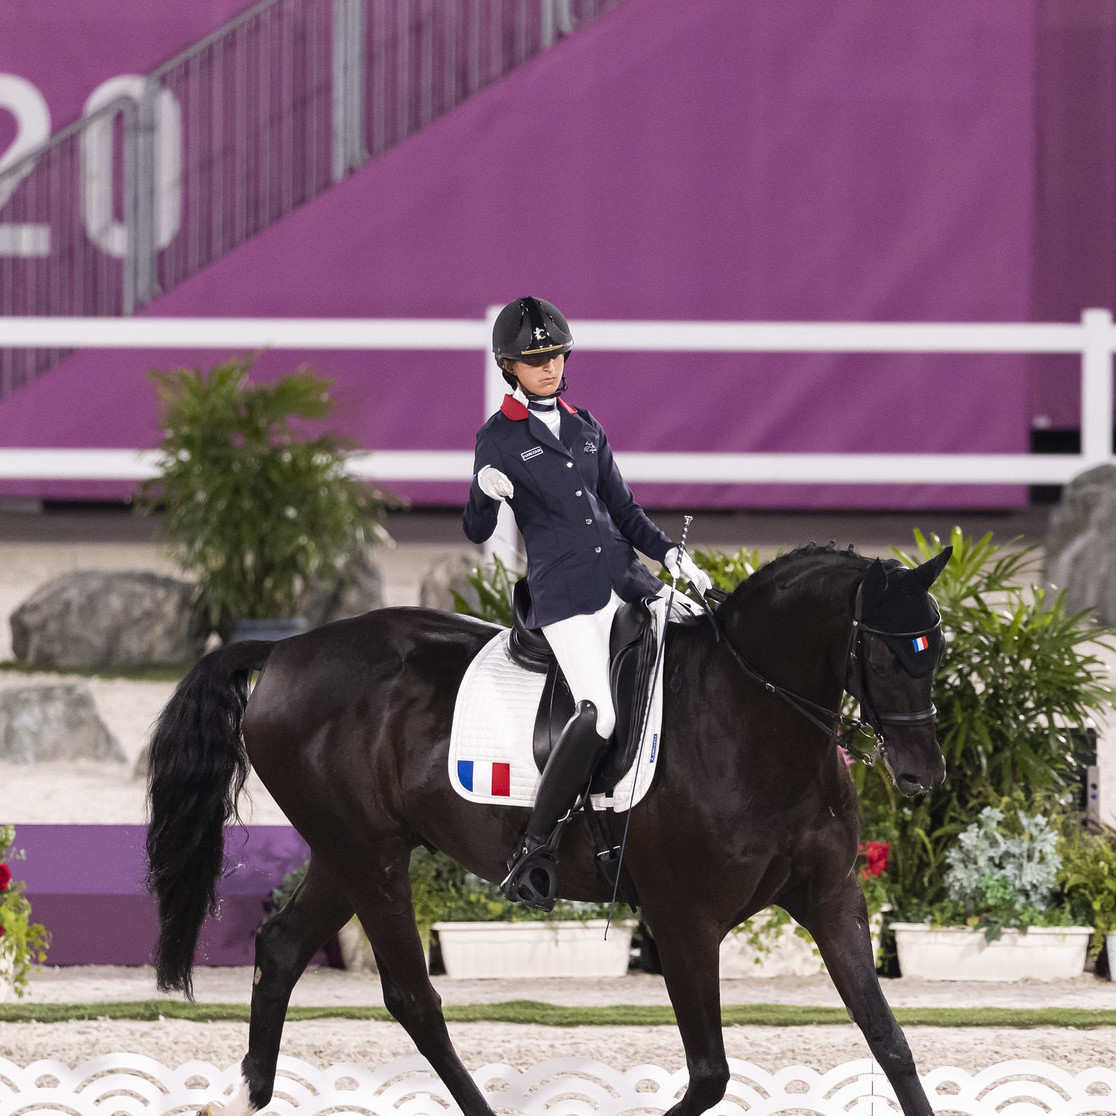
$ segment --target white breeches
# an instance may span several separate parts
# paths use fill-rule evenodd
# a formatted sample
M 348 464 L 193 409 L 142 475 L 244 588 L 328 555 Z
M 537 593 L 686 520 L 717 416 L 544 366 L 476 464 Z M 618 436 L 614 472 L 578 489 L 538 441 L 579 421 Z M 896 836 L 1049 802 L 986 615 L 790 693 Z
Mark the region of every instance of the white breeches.
M 613 590 L 607 604 L 596 613 L 576 615 L 553 624 L 542 626 L 542 630 L 564 674 L 576 703 L 585 700 L 592 701 L 597 708 L 597 733 L 606 739 L 612 734 L 616 719 L 609 686 L 609 642 L 613 618 L 622 601 Z

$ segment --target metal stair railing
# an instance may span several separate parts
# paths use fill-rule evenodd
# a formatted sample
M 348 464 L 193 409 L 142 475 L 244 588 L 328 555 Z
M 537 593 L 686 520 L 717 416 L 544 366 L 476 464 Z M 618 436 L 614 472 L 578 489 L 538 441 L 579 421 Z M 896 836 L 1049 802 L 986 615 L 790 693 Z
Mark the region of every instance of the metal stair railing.
M 123 77 L 103 88 L 105 103 L 12 166 L 0 167 L 0 315 L 126 316 L 190 277 L 557 42 L 624 0 L 264 0 L 145 77 Z M 0 399 L 55 364 L 62 350 L 8 350 L 0 351 Z

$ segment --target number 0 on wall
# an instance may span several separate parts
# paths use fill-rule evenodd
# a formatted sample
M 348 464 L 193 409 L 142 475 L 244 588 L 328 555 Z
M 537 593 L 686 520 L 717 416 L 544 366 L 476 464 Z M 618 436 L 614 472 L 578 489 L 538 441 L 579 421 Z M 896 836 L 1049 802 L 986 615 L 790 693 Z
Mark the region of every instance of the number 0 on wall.
M 114 180 L 116 130 L 112 116 L 104 116 L 85 127 L 81 137 L 81 216 L 86 233 L 106 254 L 122 259 L 128 252 L 128 227 L 115 210 L 114 199 L 118 194 Z M 157 249 L 165 248 L 178 232 L 181 220 L 181 114 L 177 100 L 169 90 L 158 91 L 155 107 L 155 236 Z M 46 99 L 32 83 L 14 74 L 0 73 L 0 109 L 8 110 L 16 121 L 15 139 L 0 156 L 0 173 L 17 163 L 49 140 L 52 125 Z M 18 172 L 0 182 L 0 257 L 31 258 L 49 256 L 51 227 L 44 223 L 4 223 L 1 213 L 22 181 L 33 171 L 36 161 L 28 160 Z M 84 116 L 89 117 L 111 102 L 127 95 L 139 103 L 143 95 L 144 79 L 137 75 L 119 75 L 100 84 L 85 101 Z

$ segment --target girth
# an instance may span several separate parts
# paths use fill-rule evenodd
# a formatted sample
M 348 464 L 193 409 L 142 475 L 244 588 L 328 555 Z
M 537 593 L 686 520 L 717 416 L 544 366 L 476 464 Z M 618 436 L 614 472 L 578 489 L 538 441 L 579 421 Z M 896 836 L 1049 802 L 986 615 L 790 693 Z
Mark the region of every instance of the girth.
M 616 715 L 616 726 L 607 752 L 593 779 L 591 790 L 593 794 L 610 792 L 631 767 L 638 753 L 657 648 L 651 610 L 646 599 L 624 603 L 616 612 L 610 634 L 610 689 Z M 537 768 L 542 771 L 553 746 L 574 711 L 574 699 L 542 630 L 527 628 L 524 621 L 530 606 L 529 591 L 524 577 L 516 582 L 513 592 L 513 625 L 508 642 L 509 655 L 523 668 L 546 676 L 533 730 L 533 754 Z

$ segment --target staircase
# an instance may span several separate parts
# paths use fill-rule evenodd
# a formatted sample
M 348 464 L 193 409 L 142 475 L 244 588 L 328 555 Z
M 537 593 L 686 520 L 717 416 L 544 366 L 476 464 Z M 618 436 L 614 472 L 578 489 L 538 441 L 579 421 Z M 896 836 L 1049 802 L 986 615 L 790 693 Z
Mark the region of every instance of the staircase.
M 123 79 L 105 102 L 0 173 L 0 315 L 119 316 L 133 313 L 525 63 L 625 0 L 263 0 L 144 78 Z M 0 350 L 0 401 L 67 356 L 64 350 Z

